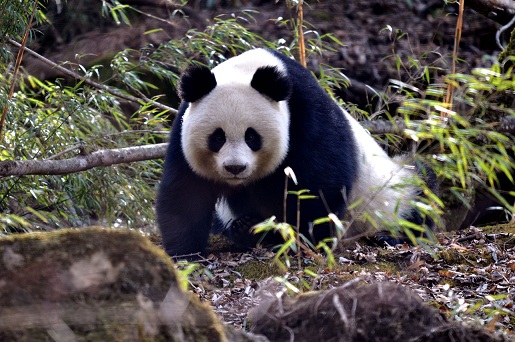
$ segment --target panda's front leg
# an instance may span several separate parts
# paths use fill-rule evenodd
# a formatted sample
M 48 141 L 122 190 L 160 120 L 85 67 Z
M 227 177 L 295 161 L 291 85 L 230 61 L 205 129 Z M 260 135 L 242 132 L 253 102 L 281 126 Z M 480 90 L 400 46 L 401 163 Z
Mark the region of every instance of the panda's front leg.
M 156 208 L 157 221 L 160 229 L 163 241 L 163 247 L 170 256 L 175 257 L 186 256 L 191 259 L 193 254 L 205 252 L 212 221 L 213 212 L 218 194 L 213 190 L 213 186 L 206 181 L 185 170 L 181 172 L 171 172 L 166 175 L 171 177 L 163 177 L 158 193 Z M 181 177 L 173 177 L 179 173 Z

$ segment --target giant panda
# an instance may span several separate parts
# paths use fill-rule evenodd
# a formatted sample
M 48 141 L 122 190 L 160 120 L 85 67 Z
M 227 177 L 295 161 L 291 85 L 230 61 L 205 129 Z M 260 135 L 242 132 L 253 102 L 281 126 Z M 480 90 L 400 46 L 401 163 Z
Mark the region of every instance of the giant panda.
M 181 75 L 178 92 L 182 102 L 173 126 L 156 203 L 156 215 L 166 251 L 171 256 L 186 255 L 204 251 L 213 225 L 226 227 L 229 235 L 243 227 L 246 232 L 255 224 L 273 216 L 283 221 L 285 184 L 285 168 L 290 167 L 296 175 L 298 184 L 288 183 L 288 190 L 307 189 L 318 198 L 300 201 L 300 231 L 314 242 L 335 234 L 330 224 L 311 226 L 312 221 L 332 213 L 343 219 L 348 204 L 361 200 L 357 209 L 390 220 L 398 217 L 420 222 L 420 218 L 409 202 L 421 193 L 416 186 L 399 186 L 417 172 L 390 158 L 361 125 L 337 104 L 320 86 L 310 72 L 293 60 L 276 51 L 258 48 L 229 59 L 212 69 L 196 66 L 190 68 Z M 381 225 L 354 224 L 347 231 L 346 236 L 375 233 Z M 286 221 L 295 225 L 297 215 L 296 198 L 289 195 L 286 204 Z M 241 243 L 256 243 L 253 239 L 246 240 L 238 231 L 232 235 Z

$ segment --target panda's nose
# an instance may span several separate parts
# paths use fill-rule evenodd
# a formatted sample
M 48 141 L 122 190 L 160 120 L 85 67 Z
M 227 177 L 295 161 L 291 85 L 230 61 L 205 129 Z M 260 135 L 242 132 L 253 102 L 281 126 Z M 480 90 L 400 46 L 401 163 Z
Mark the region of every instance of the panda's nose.
M 246 165 L 242 165 L 235 164 L 231 165 L 226 165 L 224 166 L 225 170 L 236 176 L 237 175 L 244 171 L 246 169 Z

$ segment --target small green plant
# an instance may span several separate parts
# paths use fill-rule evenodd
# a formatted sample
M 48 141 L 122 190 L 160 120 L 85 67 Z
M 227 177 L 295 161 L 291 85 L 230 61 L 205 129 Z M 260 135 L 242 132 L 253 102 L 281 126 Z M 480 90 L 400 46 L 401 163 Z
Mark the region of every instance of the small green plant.
M 199 269 L 199 265 L 200 264 L 183 261 L 179 261 L 175 263 L 177 273 L 179 278 L 178 281 L 180 287 L 183 291 L 187 291 L 189 287 L 189 279 L 191 275 Z
M 284 207 L 283 222 L 280 223 L 276 222 L 276 218 L 272 217 L 264 222 L 257 225 L 253 228 L 253 234 L 259 234 L 266 233 L 271 231 L 280 234 L 284 242 L 279 247 L 275 254 L 274 260 L 282 269 L 286 270 L 291 267 L 290 252 L 295 253 L 297 260 L 297 267 L 302 268 L 301 257 L 303 252 L 309 252 L 313 251 L 313 246 L 309 239 L 300 232 L 300 201 L 318 198 L 313 195 L 309 195 L 309 190 L 304 189 L 297 191 L 288 191 L 288 179 L 291 178 L 296 185 L 297 179 L 295 174 L 291 168 L 287 167 L 285 170 L 285 191 L 283 207 Z M 296 202 L 297 206 L 296 213 L 296 227 L 286 222 L 287 213 L 286 210 L 286 204 L 288 195 L 296 196 Z
M 453 83 L 460 104 L 454 109 L 449 109 L 443 101 L 445 96 L 445 85 L 441 84 L 430 85 L 426 92 L 427 98 L 412 97 L 406 100 L 398 111 L 405 117 L 408 129 L 404 132 L 415 142 L 428 141 L 434 142 L 427 149 L 431 148 L 432 152 L 424 161 L 434 170 L 441 179 L 445 179 L 449 184 L 450 192 L 467 204 L 466 195 L 478 187 L 484 187 L 507 208 L 513 207 L 513 203 L 508 203 L 497 187 L 499 176 L 504 175 L 513 183 L 513 171 L 515 167 L 515 145 L 512 137 L 501 130 L 500 121 L 515 117 L 515 111 L 500 101 L 504 95 L 514 90 L 512 69 L 502 74 L 499 65 L 494 65 L 489 69 L 475 69 L 472 75 L 457 74 L 448 76 L 448 82 Z M 410 118 L 415 116 L 428 118 L 424 120 L 414 120 Z M 442 111 L 446 112 L 445 116 L 441 115 Z

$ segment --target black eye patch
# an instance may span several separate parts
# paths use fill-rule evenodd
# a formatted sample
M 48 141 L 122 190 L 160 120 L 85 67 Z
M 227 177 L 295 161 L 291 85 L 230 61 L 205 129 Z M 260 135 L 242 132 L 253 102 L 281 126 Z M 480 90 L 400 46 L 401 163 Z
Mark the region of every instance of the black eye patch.
M 248 128 L 245 133 L 245 140 L 246 144 L 250 147 L 250 149 L 256 152 L 257 151 L 261 149 L 262 145 L 262 140 L 261 136 L 257 131 L 252 128 Z
M 208 148 L 213 152 L 219 152 L 221 148 L 222 148 L 226 141 L 225 133 L 222 128 L 217 128 L 208 138 Z

